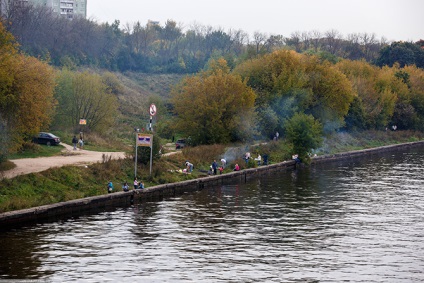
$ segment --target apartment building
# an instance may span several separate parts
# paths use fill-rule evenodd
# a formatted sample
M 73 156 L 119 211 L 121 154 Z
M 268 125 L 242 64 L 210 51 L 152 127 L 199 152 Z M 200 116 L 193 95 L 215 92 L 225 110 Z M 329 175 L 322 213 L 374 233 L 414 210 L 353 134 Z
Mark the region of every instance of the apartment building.
M 53 12 L 69 19 L 73 19 L 75 17 L 82 17 L 86 18 L 87 14 L 87 0 L 0 0 L 0 14 L 3 15 L 7 14 L 7 12 L 12 5 L 34 5 L 47 7 L 52 9 Z

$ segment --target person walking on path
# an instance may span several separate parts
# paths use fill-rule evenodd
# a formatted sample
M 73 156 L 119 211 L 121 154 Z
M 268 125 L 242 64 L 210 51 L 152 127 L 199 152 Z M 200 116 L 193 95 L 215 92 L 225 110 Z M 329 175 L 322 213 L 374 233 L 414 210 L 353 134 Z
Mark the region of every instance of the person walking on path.
M 217 170 L 218 166 L 216 160 L 214 160 L 212 164 L 213 174 L 216 175 L 217 175 Z
M 79 144 L 81 151 L 83 149 L 84 143 L 83 139 L 81 137 L 79 140 Z
M 73 140 L 72 138 L 73 149 L 76 150 L 77 150 L 77 146 L 78 140 L 74 134 Z

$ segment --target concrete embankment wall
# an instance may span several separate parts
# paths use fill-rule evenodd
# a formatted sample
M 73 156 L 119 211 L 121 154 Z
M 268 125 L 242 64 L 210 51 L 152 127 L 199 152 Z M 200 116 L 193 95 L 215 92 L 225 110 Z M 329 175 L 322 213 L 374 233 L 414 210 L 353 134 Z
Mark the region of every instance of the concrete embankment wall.
M 179 195 L 185 192 L 196 191 L 208 187 L 218 186 L 237 183 L 244 183 L 249 180 L 262 175 L 273 174 L 277 172 L 284 172 L 288 170 L 293 169 L 296 165 L 293 160 L 283 162 L 225 174 L 205 177 L 176 183 L 165 184 L 147 188 L 137 193 L 132 191 L 126 192 L 120 192 L 104 195 L 91 197 L 44 206 L 21 210 L 8 212 L 0 214 L 0 229 L 6 229 L 27 224 L 38 223 L 44 221 L 55 221 L 59 219 L 74 217 L 89 213 L 95 213 L 109 209 L 113 209 L 117 207 L 127 206 L 141 201 L 161 199 L 167 197 Z M 423 146 L 424 141 L 386 146 L 371 149 L 367 149 L 342 153 L 331 155 L 320 156 L 313 158 L 311 166 L 315 164 L 340 160 L 345 160 L 386 152 L 414 147 Z

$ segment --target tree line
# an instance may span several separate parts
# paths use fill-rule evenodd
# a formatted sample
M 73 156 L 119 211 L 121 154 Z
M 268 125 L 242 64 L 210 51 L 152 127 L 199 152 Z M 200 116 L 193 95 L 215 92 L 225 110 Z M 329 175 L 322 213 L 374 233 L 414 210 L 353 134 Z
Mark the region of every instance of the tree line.
M 114 124 L 118 111 L 117 93 L 122 89 L 120 82 L 113 73 L 106 72 L 100 75 L 94 73 L 70 71 L 66 68 L 60 69 L 54 68 L 45 61 L 24 54 L 19 51 L 19 46 L 11 33 L 7 32 L 0 21 L 0 163 L 6 160 L 8 153 L 19 151 L 31 146 L 32 139 L 40 130 L 48 130 L 51 125 L 58 129 L 63 129 L 75 132 L 78 126 L 80 117 L 88 120 L 87 126 L 92 131 L 100 132 L 109 130 Z
M 110 72 L 99 74 L 77 71 L 77 66 L 91 66 L 120 71 L 193 73 L 173 88 L 169 115 L 157 127 L 157 133 L 165 137 L 177 132 L 188 137 L 196 144 L 224 143 L 259 138 L 271 138 L 277 132 L 299 145 L 318 146 L 322 134 L 343 130 L 383 129 L 395 125 L 400 129 L 424 130 L 424 81 L 422 41 L 415 43 L 396 42 L 381 48 L 370 63 L 365 56 L 359 56 L 360 60 L 344 59 L 347 55 L 340 43 L 346 40 L 330 40 L 328 35 L 315 42 L 305 35 L 299 40 L 291 43 L 281 36 L 266 36 L 256 32 L 251 41 L 243 31 L 225 31 L 199 26 L 184 32 L 171 20 L 162 27 L 153 23 L 143 26 L 138 23 L 121 30 L 118 22 L 100 25 L 85 19 L 66 20 L 53 16 L 48 10 L 29 6 L 10 14 L 5 26 L 0 24 L 0 163 L 9 150 L 16 151 L 23 147 L 38 130 L 47 128 L 53 123 L 54 127 L 75 131 L 79 118 L 88 118 L 90 130 L 104 132 L 113 127 L 120 112 L 118 96 L 122 93 L 122 87 L 118 79 Z M 364 54 L 374 54 L 370 44 L 370 49 L 362 48 Z M 300 146 L 298 150 L 305 153 L 307 148 Z M 53 69 L 52 64 L 61 67 Z
M 302 54 L 288 50 L 278 50 L 264 56 L 243 62 L 231 70 L 224 59 L 220 59 L 210 64 L 208 69 L 184 79 L 181 84 L 174 88 L 172 100 L 176 117 L 174 126 L 177 131 L 189 136 L 194 144 L 207 144 L 259 139 L 272 139 L 277 132 L 293 143 L 294 152 L 298 152 L 303 159 L 307 158 L 307 152 L 318 147 L 323 136 L 339 131 L 390 130 L 394 125 L 400 130 L 424 130 L 424 70 L 415 66 L 403 66 L 398 65 L 379 67 L 362 60 L 352 60 L 344 59 L 334 64 L 315 55 Z
M 387 65 L 391 66 L 396 62 L 423 67 L 424 63 L 422 47 L 423 41 L 415 43 L 400 43 L 392 47 L 384 38 L 378 39 L 375 34 L 362 33 L 350 34 L 345 37 L 336 30 L 300 32 L 293 32 L 290 36 L 274 35 L 258 32 L 250 36 L 242 30 L 225 30 L 209 26 L 193 25 L 186 29 L 171 20 L 163 24 L 148 23 L 143 26 L 140 22 L 125 24 L 122 29 L 119 21 L 99 24 L 90 19 L 76 18 L 71 21 L 57 16 L 45 7 L 26 5 L 24 6 L 12 6 L 3 19 L 6 27 L 15 37 L 20 44 L 23 51 L 32 56 L 49 60 L 53 65 L 71 68 L 78 66 L 98 67 L 112 71 L 131 71 L 151 73 L 195 73 L 203 69 L 209 60 L 224 57 L 230 67 L 234 67 L 237 63 L 282 49 L 292 49 L 299 53 L 315 54 L 334 62 L 341 58 L 353 60 L 363 60 L 380 66 Z

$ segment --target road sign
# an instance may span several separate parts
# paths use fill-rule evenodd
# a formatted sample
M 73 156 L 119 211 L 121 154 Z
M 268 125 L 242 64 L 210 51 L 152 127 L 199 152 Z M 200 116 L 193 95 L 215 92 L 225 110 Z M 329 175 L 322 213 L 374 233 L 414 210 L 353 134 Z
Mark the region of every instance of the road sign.
M 152 116 L 156 115 L 157 109 L 155 105 L 156 104 L 151 104 L 149 110 L 149 114 Z
M 141 146 L 152 147 L 152 142 L 153 136 L 151 135 L 146 134 L 142 134 L 138 133 L 137 135 L 137 139 L 136 144 L 137 146 Z

